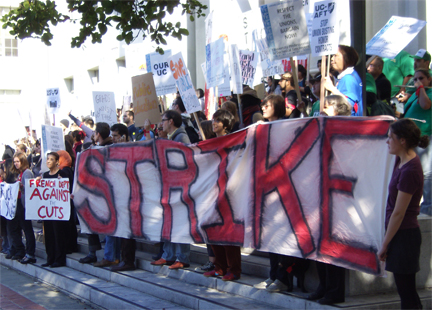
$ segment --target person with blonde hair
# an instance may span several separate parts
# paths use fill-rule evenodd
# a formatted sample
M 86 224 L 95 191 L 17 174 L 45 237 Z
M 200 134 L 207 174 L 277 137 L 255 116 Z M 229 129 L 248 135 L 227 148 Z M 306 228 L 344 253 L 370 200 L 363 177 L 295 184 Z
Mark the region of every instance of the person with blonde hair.
M 325 97 L 325 98 L 324 102 L 323 115 L 332 116 L 349 116 L 351 115 L 352 107 L 348 102 L 345 97 L 344 97 L 340 95 L 332 95 Z

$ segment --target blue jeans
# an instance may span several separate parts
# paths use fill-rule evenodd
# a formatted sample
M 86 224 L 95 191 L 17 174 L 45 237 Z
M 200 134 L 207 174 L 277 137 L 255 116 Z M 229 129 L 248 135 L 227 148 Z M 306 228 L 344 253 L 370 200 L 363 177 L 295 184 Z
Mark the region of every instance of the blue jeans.
M 164 242 L 164 247 L 163 245 L 164 252 L 162 256 L 162 258 L 166 260 L 167 261 L 179 261 L 185 264 L 189 264 L 190 262 L 189 258 L 190 254 L 190 246 L 189 244 L 185 244 L 168 242 Z
M 430 144 L 426 149 L 416 148 L 416 152 L 420 159 L 422 165 L 424 177 L 423 196 L 423 202 L 421 203 L 421 207 L 420 212 L 428 215 L 432 215 L 432 144 Z M 429 137 L 431 140 L 432 136 Z
M 121 239 L 117 237 L 110 236 L 106 236 L 106 242 L 104 250 L 104 259 L 105 259 L 112 262 L 116 260 L 120 260 L 120 255 Z

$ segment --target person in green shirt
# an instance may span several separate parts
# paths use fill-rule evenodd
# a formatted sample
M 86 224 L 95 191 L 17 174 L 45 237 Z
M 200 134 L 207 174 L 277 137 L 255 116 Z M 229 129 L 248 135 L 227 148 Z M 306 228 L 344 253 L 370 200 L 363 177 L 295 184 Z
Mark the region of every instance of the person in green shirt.
M 424 49 L 420 49 L 416 54 L 416 55 L 410 57 L 414 58 L 414 70 L 416 70 L 422 68 L 429 69 L 429 72 L 432 77 L 432 70 L 430 70 L 431 56 L 431 54 Z M 401 102 L 407 102 L 409 97 L 414 93 L 416 92 L 416 88 L 414 87 L 407 87 L 405 93 L 407 94 L 405 99 Z M 414 86 L 414 78 L 411 78 L 406 85 L 413 86 Z
M 399 93 L 406 90 L 403 88 L 393 87 L 396 85 L 405 85 L 414 74 L 414 61 L 410 54 L 405 51 L 401 51 L 394 59 L 390 59 L 386 58 L 383 59 L 384 63 L 383 72 L 384 74 L 391 83 L 392 87 L 391 97 L 395 96 Z

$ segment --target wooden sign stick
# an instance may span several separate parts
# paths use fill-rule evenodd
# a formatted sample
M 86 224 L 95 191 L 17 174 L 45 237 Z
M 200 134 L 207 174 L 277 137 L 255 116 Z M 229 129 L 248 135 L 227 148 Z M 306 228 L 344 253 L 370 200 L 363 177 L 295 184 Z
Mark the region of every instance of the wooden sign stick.
M 199 120 L 198 116 L 196 112 L 193 112 L 194 117 L 199 129 L 203 142 L 204 140 L 205 142 L 206 138 L 205 136 Z
M 331 60 L 330 54 L 327 59 L 326 75 L 324 76 L 328 77 L 329 76 L 330 68 L 330 58 Z M 329 95 L 329 91 L 328 93 L 327 89 L 325 95 L 327 96 Z
M 240 96 L 241 95 L 237 94 L 238 106 L 238 111 L 240 123 L 240 128 L 244 128 L 243 118 L 242 111 L 242 105 L 240 100 Z
M 325 69 L 325 65 L 326 61 L 325 56 L 322 56 L 321 67 L 321 75 L 320 94 L 320 112 L 322 112 L 324 107 L 325 90 L 324 86 L 326 70 Z
M 297 71 L 297 61 L 296 57 L 292 57 L 291 56 L 290 61 L 292 72 L 293 77 L 294 81 L 294 84 L 297 96 L 297 100 L 300 101 L 302 100 L 300 91 L 299 87 Z M 296 104 L 297 106 L 297 103 Z

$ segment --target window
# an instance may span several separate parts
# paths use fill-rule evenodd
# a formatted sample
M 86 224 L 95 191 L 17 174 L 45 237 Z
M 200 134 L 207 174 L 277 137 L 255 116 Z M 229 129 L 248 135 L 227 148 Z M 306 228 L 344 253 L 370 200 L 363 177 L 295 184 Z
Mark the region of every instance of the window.
M 7 29 L 2 29 L 2 24 L 0 21 L 0 56 L 13 57 L 18 57 L 18 40 L 13 37 L 9 32 L 11 30 Z M 2 7 L 0 7 L 0 19 L 5 15 L 9 13 L 10 12 L 10 8 Z

